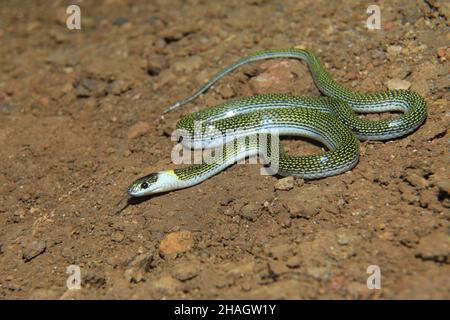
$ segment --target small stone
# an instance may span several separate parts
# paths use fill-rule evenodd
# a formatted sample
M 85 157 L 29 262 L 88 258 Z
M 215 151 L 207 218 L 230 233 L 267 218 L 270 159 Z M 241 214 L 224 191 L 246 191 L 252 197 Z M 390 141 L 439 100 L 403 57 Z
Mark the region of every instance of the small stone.
M 294 269 L 300 267 L 302 261 L 300 256 L 296 255 L 296 256 L 289 257 L 286 263 L 286 267 Z
M 72 93 L 73 88 L 72 84 L 69 82 L 67 82 L 60 87 L 61 91 L 62 92 L 66 94 L 70 93 L 71 91 Z
M 349 80 L 354 80 L 358 79 L 358 74 L 355 72 L 353 71 L 346 74 L 346 79 Z
M 83 86 L 79 84 L 75 87 L 75 95 L 80 98 L 82 98 L 91 96 L 91 92 L 86 88 Z
M 172 255 L 185 252 L 192 248 L 194 244 L 193 236 L 191 232 L 187 231 L 178 231 L 169 234 L 161 240 L 159 247 L 160 252 L 163 256 L 168 255 Z
M 260 203 L 256 202 L 252 203 L 249 203 L 243 206 L 240 211 L 240 216 L 245 219 L 249 221 L 256 221 L 261 214 L 262 214 L 261 205 Z
M 429 186 L 429 181 L 424 178 L 414 173 L 411 172 L 407 174 L 406 179 L 411 185 L 419 189 L 423 189 Z
M 88 271 L 88 272 L 83 275 L 83 286 L 88 289 L 94 288 L 96 289 L 100 289 L 105 287 L 106 283 L 106 279 L 104 275 L 105 274 L 99 274 L 91 272 Z
M 24 261 L 27 262 L 31 261 L 32 259 L 45 252 L 46 248 L 46 241 L 42 240 L 34 240 L 23 250 L 23 254 L 22 256 Z
M 221 87 L 220 86 L 219 93 L 224 99 L 228 99 L 234 96 L 235 94 L 235 93 L 233 89 L 230 85 L 226 85 Z
M 144 135 L 150 131 L 151 127 L 149 123 L 142 121 L 140 121 L 131 127 L 128 132 L 127 137 L 130 139 L 135 139 L 139 137 Z
M 112 24 L 117 26 L 121 26 L 129 22 L 127 18 L 121 17 L 118 18 L 114 20 L 113 20 Z
M 108 93 L 111 93 L 115 95 L 119 95 L 129 90 L 130 88 L 130 84 L 122 80 L 116 80 L 109 84 L 107 89 Z
M 383 232 L 383 233 L 379 235 L 379 239 L 387 241 L 393 241 L 394 239 L 394 235 L 393 233 L 389 231 L 387 231 Z
M 389 80 L 386 84 L 389 90 L 406 90 L 410 88 L 411 87 L 411 83 L 408 81 L 397 78 L 396 78 Z
M 442 177 L 439 178 L 439 177 L 434 180 L 434 184 L 438 187 L 440 191 L 445 193 L 450 194 L 450 180 Z
M 32 214 L 38 214 L 41 210 L 39 208 L 33 207 L 31 208 L 30 208 L 29 212 Z
M 121 232 L 117 231 L 113 233 L 111 239 L 115 242 L 120 242 L 124 240 L 124 234 Z
M 287 214 L 281 214 L 277 216 L 276 220 L 279 225 L 285 228 L 289 228 L 292 224 L 292 221 L 289 215 Z
M 153 77 L 159 75 L 163 69 L 165 69 L 168 65 L 167 59 L 162 55 L 155 55 L 148 58 L 147 61 L 146 69 L 148 74 Z
M 416 257 L 420 258 L 424 260 L 430 260 L 441 263 L 450 263 L 450 235 L 442 231 L 438 231 L 424 237 L 420 239 L 419 244 L 417 248 Z
M 321 203 L 317 201 L 311 201 L 295 197 L 291 197 L 283 200 L 283 206 L 287 209 L 289 213 L 291 218 L 301 218 L 310 219 L 316 215 L 321 207 Z
M 403 48 L 401 47 L 403 46 L 393 45 L 392 46 L 388 46 L 387 49 L 387 53 L 390 55 L 396 55 L 400 54 Z
M 77 97 L 88 97 L 93 96 L 98 97 L 106 95 L 106 87 L 107 87 L 105 82 L 99 80 L 88 78 L 83 78 L 78 84 L 75 89 L 75 93 Z
M 154 256 L 154 252 L 150 250 L 150 252 L 142 254 L 137 255 L 128 265 L 126 271 L 125 269 L 124 275 L 128 282 L 133 283 L 137 283 L 145 280 L 145 273 L 149 272 L 153 266 Z
M 393 25 L 393 23 L 389 21 L 390 22 L 386 22 L 384 25 L 384 29 L 388 31 L 392 29 Z
M 185 281 L 190 280 L 196 277 L 199 273 L 200 272 L 198 267 L 197 264 L 193 263 L 181 263 L 177 265 L 174 268 L 172 273 L 173 277 L 181 281 Z
M 0 242 L 0 254 L 1 256 L 4 252 L 4 247 L 3 243 Z
M 195 70 L 199 69 L 203 63 L 203 59 L 199 56 L 192 56 L 176 62 L 172 65 L 172 67 L 175 72 L 182 73 L 191 73 Z
M 275 190 L 280 190 L 287 191 L 293 189 L 294 185 L 294 177 L 290 176 L 278 180 L 275 185 Z
M 337 241 L 339 245 L 348 245 L 350 242 L 350 240 L 348 236 L 340 234 L 340 235 L 336 236 L 338 237 Z
M 258 217 L 262 214 L 262 210 L 261 209 L 262 207 L 260 203 L 256 202 L 252 203 L 249 203 L 243 206 L 240 210 L 240 216 L 245 219 L 249 221 L 256 221 Z

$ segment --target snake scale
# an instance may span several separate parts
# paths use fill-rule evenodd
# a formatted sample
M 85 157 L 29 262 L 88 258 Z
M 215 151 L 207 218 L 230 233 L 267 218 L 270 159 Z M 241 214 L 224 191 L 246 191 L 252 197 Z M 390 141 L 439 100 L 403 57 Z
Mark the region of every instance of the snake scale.
M 427 111 L 425 100 L 416 92 L 405 90 L 394 90 L 367 94 L 354 92 L 335 82 L 323 67 L 318 59 L 310 50 L 291 48 L 260 51 L 242 58 L 220 71 L 191 96 L 177 102 L 165 111 L 168 112 L 190 102 L 202 94 L 218 80 L 235 69 L 247 63 L 266 59 L 289 58 L 302 60 L 307 63 L 315 84 L 324 95 L 320 97 L 304 97 L 287 94 L 266 94 L 240 98 L 184 116 L 175 127 L 181 132 L 182 144 L 191 149 L 205 149 L 214 148 L 211 160 L 198 163 L 180 169 L 166 170 L 150 174 L 136 180 L 128 188 L 129 197 L 137 197 L 189 187 L 202 182 L 233 164 L 247 157 L 258 155 L 269 164 L 276 162 L 276 173 L 283 176 L 290 175 L 310 179 L 321 178 L 342 173 L 351 169 L 357 164 L 359 157 L 359 140 L 384 140 L 398 138 L 415 131 L 426 119 Z M 283 135 L 308 137 L 323 143 L 329 149 L 321 154 L 302 156 L 292 156 L 285 153 L 277 137 Z M 401 112 L 400 115 L 385 119 L 370 121 L 358 117 L 357 113 L 377 113 L 390 111 Z

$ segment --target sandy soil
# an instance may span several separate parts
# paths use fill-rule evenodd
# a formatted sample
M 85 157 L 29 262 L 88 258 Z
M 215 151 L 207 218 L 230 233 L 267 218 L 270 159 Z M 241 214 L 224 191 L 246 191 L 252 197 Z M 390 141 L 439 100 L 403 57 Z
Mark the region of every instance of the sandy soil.
M 450 35 L 448 26 L 449 6 L 445 1 L 380 1 L 382 29 L 370 31 L 365 26 L 367 1 L 177 1 L 148 1 L 108 0 L 80 2 L 82 30 L 66 29 L 66 1 L 1 2 L 0 17 L 0 297 L 33 299 L 128 298 L 160 299 L 165 298 L 346 298 L 376 299 L 383 298 L 450 298 L 450 224 L 448 126 Z M 195 187 L 136 202 L 117 215 L 114 211 L 128 184 L 141 175 L 165 168 L 174 168 L 169 156 L 174 144 L 168 137 L 183 114 L 236 97 L 263 92 L 289 92 L 301 95 L 319 95 L 304 64 L 298 61 L 257 63 L 239 69 L 193 103 L 162 118 L 161 111 L 173 102 L 190 94 L 219 69 L 248 53 L 262 49 L 287 47 L 302 45 L 316 52 L 336 80 L 360 92 L 384 91 L 389 80 L 401 81 L 425 97 L 429 108 L 428 120 L 417 132 L 396 141 L 361 143 L 361 161 L 350 173 L 314 181 L 282 181 L 291 190 L 279 190 L 278 178 L 259 175 L 259 165 L 236 165 Z M 67 266 L 76 264 L 81 270 L 82 290 L 67 290 Z M 320 152 L 319 146 L 300 140 L 285 142 L 290 152 L 297 154 Z M 379 265 L 381 272 L 381 290 L 369 290 L 366 285 L 368 265 Z M 274 75 L 266 86 L 266 74 Z

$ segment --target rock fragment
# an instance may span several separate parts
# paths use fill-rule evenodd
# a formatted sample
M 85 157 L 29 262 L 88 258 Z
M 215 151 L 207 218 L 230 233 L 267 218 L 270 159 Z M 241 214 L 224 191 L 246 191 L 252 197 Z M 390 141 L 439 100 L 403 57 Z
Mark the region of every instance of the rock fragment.
M 22 257 L 25 262 L 29 262 L 30 261 L 41 254 L 44 253 L 47 247 L 46 241 L 42 240 L 33 240 L 23 251 Z

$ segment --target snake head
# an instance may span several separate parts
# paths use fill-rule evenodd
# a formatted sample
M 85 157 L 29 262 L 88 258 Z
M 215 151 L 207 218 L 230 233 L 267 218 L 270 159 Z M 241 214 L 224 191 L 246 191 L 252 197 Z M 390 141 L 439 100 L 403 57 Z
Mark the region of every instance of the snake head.
M 172 190 L 177 187 L 178 178 L 173 170 L 167 170 L 149 174 L 134 181 L 128 188 L 128 192 L 129 196 L 134 197 L 140 197 L 163 192 Z

